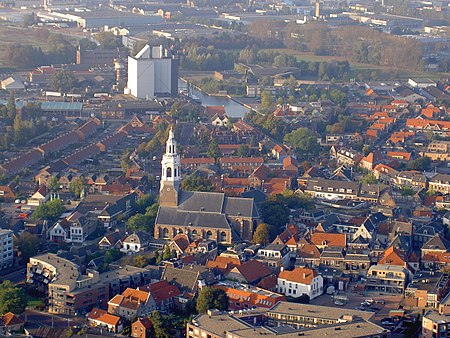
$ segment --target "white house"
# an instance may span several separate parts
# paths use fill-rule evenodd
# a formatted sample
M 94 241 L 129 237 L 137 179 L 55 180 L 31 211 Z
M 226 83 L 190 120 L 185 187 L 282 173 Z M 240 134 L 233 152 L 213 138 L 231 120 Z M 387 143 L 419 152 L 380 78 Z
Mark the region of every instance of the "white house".
M 70 223 L 66 220 L 65 219 L 58 222 L 57 222 L 50 228 L 49 233 L 49 237 L 50 241 L 55 242 L 65 242 L 69 240 L 70 238 Z
M 50 191 L 47 187 L 46 185 L 43 185 L 38 188 L 38 190 L 28 199 L 27 204 L 30 206 L 39 206 L 43 204 L 48 201 L 51 195 Z
M 211 119 L 211 121 L 212 125 L 217 126 L 221 126 L 225 127 L 229 125 L 230 121 L 227 115 L 225 114 L 215 114 Z
M 141 231 L 137 231 L 139 232 L 134 233 L 126 238 L 123 242 L 123 247 L 119 250 L 127 254 L 133 254 L 138 252 L 143 251 L 148 248 L 149 240 L 150 242 L 151 237 L 148 233 Z
M 259 261 L 266 263 L 271 269 L 276 270 L 288 267 L 290 263 L 290 249 L 284 244 L 276 244 L 272 243 L 265 247 L 266 248 L 259 249 L 256 258 Z
M 280 272 L 277 281 L 277 292 L 278 292 L 287 296 L 295 298 L 299 297 L 305 294 L 309 296 L 310 300 L 317 297 L 323 293 L 323 278 L 316 272 L 318 271 L 308 268 L 296 268 L 292 271 L 285 270 Z

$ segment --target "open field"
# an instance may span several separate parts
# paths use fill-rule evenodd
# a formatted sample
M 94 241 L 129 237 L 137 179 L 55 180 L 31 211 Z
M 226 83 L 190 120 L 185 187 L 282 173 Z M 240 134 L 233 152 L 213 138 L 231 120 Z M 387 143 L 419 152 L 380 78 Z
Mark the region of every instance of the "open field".
M 303 52 L 291 49 L 267 49 L 264 51 L 271 51 L 295 56 L 299 61 L 316 62 L 322 62 L 343 61 L 347 60 L 343 57 L 335 56 L 317 56 L 310 52 Z M 427 78 L 431 78 L 436 80 L 444 77 L 448 77 L 450 74 L 440 73 L 431 73 L 402 69 L 398 69 L 397 72 L 399 79 L 407 79 L 410 77 Z M 350 67 L 353 71 L 359 71 L 357 70 L 384 72 L 382 73 L 390 74 L 396 71 L 391 68 L 393 67 L 375 65 L 353 62 L 349 61 Z
M 26 28 L 18 26 L 13 26 L 4 24 L 0 24 L 0 46 L 3 46 L 0 49 L 0 67 L 7 67 L 6 61 L 6 57 L 8 50 L 8 45 L 13 45 L 11 44 L 18 43 L 24 45 L 31 45 L 34 47 L 40 47 L 44 51 L 48 51 L 49 47 L 47 40 L 47 34 L 42 32 L 46 29 L 38 28 Z M 79 40 L 75 37 L 64 34 L 65 38 L 72 43 Z M 56 32 L 49 31 L 49 34 L 56 34 Z

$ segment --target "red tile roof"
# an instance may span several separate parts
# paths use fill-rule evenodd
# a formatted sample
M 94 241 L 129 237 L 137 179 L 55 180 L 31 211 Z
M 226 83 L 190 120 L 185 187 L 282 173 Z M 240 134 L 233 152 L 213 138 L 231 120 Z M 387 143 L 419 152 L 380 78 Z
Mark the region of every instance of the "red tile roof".
M 318 276 L 318 275 L 317 271 L 309 268 L 295 268 L 295 269 L 291 271 L 285 270 L 281 271 L 279 275 L 278 279 L 284 279 L 288 281 L 297 283 L 301 284 L 310 285 L 313 281 L 314 278 Z
M 237 266 L 230 271 L 232 272 L 237 272 L 241 274 L 248 283 L 251 283 L 263 278 L 273 273 L 267 266 L 267 265 L 263 263 L 256 260 L 251 260 L 244 263 L 239 266 Z
M 345 234 L 337 233 L 316 232 L 311 235 L 310 241 L 312 245 L 313 244 L 319 246 L 325 245 L 329 247 L 340 247 L 344 248 L 346 245 L 346 236 Z
M 24 324 L 24 321 L 22 320 L 13 313 L 11 312 L 7 312 L 2 316 L 2 320 L 5 326 L 21 325 Z

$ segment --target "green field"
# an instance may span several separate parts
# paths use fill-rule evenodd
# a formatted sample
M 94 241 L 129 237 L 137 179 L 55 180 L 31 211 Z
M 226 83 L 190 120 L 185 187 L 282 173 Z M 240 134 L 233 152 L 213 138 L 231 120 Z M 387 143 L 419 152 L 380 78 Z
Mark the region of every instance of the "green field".
M 270 51 L 282 54 L 286 54 L 295 56 L 298 61 L 317 62 L 322 62 L 343 61 L 347 60 L 343 57 L 335 56 L 317 56 L 310 52 L 301 52 L 296 50 L 290 49 L 266 49 L 265 51 Z M 436 73 L 431 73 L 402 69 L 397 70 L 398 79 L 407 79 L 410 77 L 426 78 L 430 78 L 436 80 L 448 77 L 450 74 Z M 381 72 L 386 74 L 390 74 L 394 71 L 391 67 L 374 65 L 354 62 L 349 61 L 351 70 L 356 71 L 374 71 Z
M 13 45 L 11 44 L 18 43 L 24 45 L 31 45 L 34 47 L 40 47 L 44 51 L 48 51 L 49 48 L 45 34 L 39 33 L 44 29 L 38 28 L 26 28 L 18 26 L 12 26 L 8 25 L 4 24 L 0 24 L 0 45 L 3 48 L 0 48 L 0 67 L 6 67 L 6 57 L 8 50 L 8 45 Z M 72 36 L 65 35 L 65 38 L 72 43 L 78 40 L 76 37 Z M 50 32 L 51 35 L 56 33 Z

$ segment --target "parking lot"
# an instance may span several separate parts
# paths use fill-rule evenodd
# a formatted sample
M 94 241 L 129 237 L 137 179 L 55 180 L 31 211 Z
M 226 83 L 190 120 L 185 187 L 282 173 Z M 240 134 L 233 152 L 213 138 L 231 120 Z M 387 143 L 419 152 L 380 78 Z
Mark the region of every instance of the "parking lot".
M 336 305 L 334 304 L 332 296 L 325 294 L 311 301 L 311 304 L 336 307 L 341 308 L 356 309 L 357 307 L 361 307 L 361 303 L 364 303 L 365 300 L 371 299 L 375 302 L 368 308 L 374 310 L 374 315 L 371 321 L 381 326 L 381 319 L 388 317 L 391 310 L 397 310 L 403 299 L 403 295 L 394 295 L 378 293 L 369 293 L 366 295 L 355 294 L 349 290 L 344 292 L 339 293 L 339 296 L 346 296 L 348 299 L 348 303 L 342 306 Z

